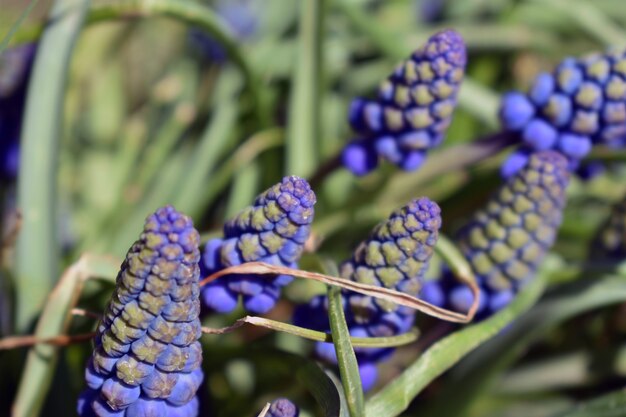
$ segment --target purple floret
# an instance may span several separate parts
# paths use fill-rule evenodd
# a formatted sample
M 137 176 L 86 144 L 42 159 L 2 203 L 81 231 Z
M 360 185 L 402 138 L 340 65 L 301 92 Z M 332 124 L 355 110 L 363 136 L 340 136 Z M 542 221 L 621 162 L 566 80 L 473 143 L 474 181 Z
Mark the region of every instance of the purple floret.
M 453 30 L 445 30 L 434 35 L 419 49 L 414 52 L 406 61 L 399 65 L 391 75 L 380 84 L 376 98 L 370 99 L 357 97 L 351 103 L 348 114 L 348 121 L 358 137 L 345 146 L 342 156 L 343 165 L 356 175 L 365 175 L 376 168 L 379 158 L 386 160 L 404 170 L 411 171 L 418 169 L 424 162 L 427 152 L 441 143 L 451 121 L 451 117 L 456 104 L 457 93 L 463 78 L 467 59 L 465 47 L 462 37 Z

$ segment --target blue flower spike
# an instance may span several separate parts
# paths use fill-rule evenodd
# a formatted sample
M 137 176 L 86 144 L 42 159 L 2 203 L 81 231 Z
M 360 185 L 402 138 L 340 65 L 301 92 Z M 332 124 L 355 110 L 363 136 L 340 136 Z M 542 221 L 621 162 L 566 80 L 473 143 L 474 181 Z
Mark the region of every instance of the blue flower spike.
M 202 257 L 203 275 L 206 276 L 225 268 L 255 261 L 281 266 L 296 268 L 298 262 L 310 233 L 311 224 L 313 220 L 316 197 L 306 180 L 295 176 L 289 176 L 259 195 L 253 203 L 224 225 L 224 238 L 211 240 L 206 244 Z M 274 307 L 281 293 L 281 288 L 291 282 L 293 277 L 285 275 L 270 276 L 266 275 L 245 275 L 241 274 L 222 277 L 203 288 L 202 297 L 205 305 L 215 311 L 225 313 L 233 311 L 241 298 L 246 311 L 258 314 L 266 313 Z
M 503 96 L 500 111 L 500 117 L 503 128 L 516 135 L 520 142 L 522 154 L 551 149 L 559 151 L 568 157 L 570 170 L 576 170 L 580 161 L 590 152 L 593 145 L 599 144 L 621 149 L 626 143 L 626 51 L 610 50 L 603 54 L 592 54 L 579 59 L 569 58 L 563 60 L 552 73 L 543 73 L 536 77 L 526 94 L 514 91 Z M 514 153 L 504 164 L 502 170 L 503 177 L 508 178 L 524 166 L 528 159 L 523 164 L 519 153 Z
M 480 288 L 481 298 L 478 310 L 478 318 L 484 318 L 506 306 L 520 289 L 534 277 L 541 262 L 554 243 L 566 202 L 566 190 L 569 180 L 568 162 L 566 157 L 556 151 L 541 151 L 530 155 L 526 166 L 510 177 L 488 202 L 460 232 L 459 244 L 470 264 Z M 457 282 L 447 271 L 440 280 L 429 282 L 429 290 L 423 293 L 425 301 L 463 313 L 467 312 L 473 301 L 473 295 L 466 286 Z
M 279 398 L 272 402 L 268 411 L 265 417 L 299 417 L 299 408 L 292 402 L 286 398 Z
M 147 416 L 170 417 L 194 417 L 198 415 L 198 403 L 196 392 L 203 379 L 201 367 L 202 351 L 199 339 L 201 335 L 199 289 L 199 236 L 190 218 L 178 212 L 171 205 L 159 209 L 146 219 L 143 233 L 128 252 L 117 277 L 115 290 L 97 330 L 94 342 L 94 350 L 86 368 L 85 377 L 88 388 L 81 394 L 78 404 L 78 414 L 82 417 L 95 416 L 143 417 Z
M 353 130 L 357 133 L 357 138 L 346 146 L 341 157 L 345 167 L 356 175 L 365 175 L 375 169 L 380 158 L 386 160 L 407 171 L 415 171 L 425 162 L 427 152 L 441 143 L 450 124 L 453 111 L 457 103 L 457 94 L 463 78 L 467 59 L 464 41 L 458 33 L 452 30 L 444 30 L 434 35 L 405 61 L 385 80 L 381 83 L 375 99 L 355 98 L 351 105 L 348 117 Z
M 350 259 L 341 265 L 340 274 L 342 278 L 370 285 L 378 286 L 399 291 L 414 296 L 419 296 L 423 283 L 423 279 L 437 242 L 442 221 L 439 206 L 427 198 L 422 197 L 393 212 L 387 220 L 374 228 L 369 237 L 358 246 Z M 361 294 L 346 291 L 342 293 L 346 312 L 346 319 L 351 335 L 355 337 L 383 337 L 397 335 L 409 331 L 414 321 L 415 311 L 409 308 Z M 390 357 L 394 349 L 355 348 L 363 389 L 367 391 L 373 387 L 377 378 L 377 363 Z M 327 310 L 326 297 L 318 296 L 297 310 L 294 320 L 298 325 L 314 328 L 321 331 L 328 331 Z M 319 342 L 316 346 L 316 355 L 327 362 L 336 363 L 336 353 L 332 344 Z

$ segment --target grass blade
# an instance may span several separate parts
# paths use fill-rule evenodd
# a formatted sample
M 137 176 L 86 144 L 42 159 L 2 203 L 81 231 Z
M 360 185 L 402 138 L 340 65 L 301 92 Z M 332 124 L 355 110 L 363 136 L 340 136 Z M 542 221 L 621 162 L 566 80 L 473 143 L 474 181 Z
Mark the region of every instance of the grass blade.
M 22 13 L 16 22 L 12 26 L 9 31 L 4 37 L 0 43 L 0 55 L 5 50 L 12 38 L 19 29 L 28 16 L 37 4 L 39 0 L 31 0 L 28 6 L 24 9 Z
M 440 400 L 432 404 L 422 415 L 450 414 L 461 414 L 473 404 L 473 400 L 493 383 L 501 370 L 507 368 L 525 350 L 528 345 L 562 322 L 590 310 L 621 302 L 626 299 L 626 286 L 622 277 L 608 276 L 603 278 L 574 283 L 565 286 L 557 293 L 543 301 L 526 314 L 520 317 L 506 332 L 491 340 L 470 356 L 456 369 L 452 376 L 454 380 L 448 385 Z M 447 395 L 455 392 L 455 403 L 446 400 Z M 463 391 L 458 390 L 462 385 Z
M 50 295 L 36 328 L 35 335 L 38 339 L 42 339 L 67 333 L 71 317 L 71 311 L 78 299 L 84 283 L 89 277 L 106 277 L 113 281 L 118 269 L 118 263 L 108 258 L 99 258 L 87 255 L 83 255 L 79 260 L 65 271 L 58 284 Z M 58 347 L 46 344 L 42 344 L 32 347 L 28 354 L 25 368 L 21 378 L 13 408 L 13 417 L 35 417 L 39 414 L 49 388 L 58 357 Z
M 365 417 L 392 417 L 397 416 L 408 407 L 410 403 L 430 382 L 457 363 L 461 358 L 495 335 L 535 303 L 543 291 L 547 277 L 545 273 L 541 273 L 509 306 L 489 319 L 456 332 L 438 342 L 429 349 L 397 378 L 389 384 L 367 402 Z
M 337 357 L 340 374 L 348 408 L 352 417 L 356 417 L 363 416 L 364 404 L 364 396 L 357 361 L 353 347 L 350 341 L 350 336 L 344 314 L 342 302 L 341 290 L 336 287 L 330 287 L 328 291 L 329 315 L 330 326 Z
M 323 37 L 322 24 L 325 0 L 305 0 L 299 3 L 301 7 L 300 18 L 300 32 L 298 62 L 294 67 L 293 84 L 290 100 L 289 120 L 286 141 L 286 175 L 295 175 L 306 177 L 311 174 L 317 166 L 317 143 L 320 131 L 320 100 L 322 65 L 322 41 Z
M 22 133 L 21 156 L 18 189 L 18 207 L 22 210 L 23 218 L 22 229 L 17 242 L 16 269 L 17 303 L 16 324 L 18 331 L 24 331 L 31 323 L 58 275 L 58 239 L 55 226 L 57 222 L 56 211 L 58 155 L 64 95 L 70 59 L 86 13 L 90 4 L 90 0 L 57 0 L 54 4 L 47 27 L 40 42 L 29 86 Z

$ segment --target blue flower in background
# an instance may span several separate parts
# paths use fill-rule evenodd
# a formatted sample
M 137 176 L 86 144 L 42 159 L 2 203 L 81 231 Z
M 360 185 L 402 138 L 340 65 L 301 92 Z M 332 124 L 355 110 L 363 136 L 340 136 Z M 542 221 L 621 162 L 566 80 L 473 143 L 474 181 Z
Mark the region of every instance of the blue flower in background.
M 488 316 L 506 306 L 526 283 L 534 277 L 541 262 L 554 243 L 566 202 L 566 190 L 569 180 L 568 162 L 566 157 L 555 151 L 541 151 L 531 155 L 526 166 L 510 177 L 488 202 L 485 209 L 479 211 L 461 231 L 458 239 L 460 246 L 471 266 L 481 291 L 481 297 L 478 313 L 479 318 Z M 467 286 L 458 282 L 448 271 L 444 271 L 440 279 L 427 282 L 420 296 L 430 303 L 463 313 L 467 312 L 473 301 L 473 295 Z
M 550 149 L 557 150 L 567 156 L 571 170 L 578 168 L 579 163 L 591 150 L 594 145 L 604 145 L 615 148 L 620 148 L 626 146 L 626 52 L 622 50 L 610 50 L 604 54 L 595 53 L 579 59 L 569 58 L 562 61 L 552 73 L 543 73 L 537 76 L 527 93 L 513 92 L 506 94 L 502 99 L 500 117 L 504 129 L 515 134 L 521 144 L 520 148 L 508 158 L 502 167 L 502 174 L 506 178 L 512 175 L 526 164 L 532 152 Z
M 240 41 L 244 41 L 250 39 L 258 32 L 260 24 L 259 19 L 259 15 L 262 11 L 258 1 L 250 0 L 218 0 L 213 7 L 215 12 L 223 21 L 228 27 L 234 38 Z M 220 63 L 226 61 L 227 57 L 226 51 L 218 41 L 199 28 L 192 28 L 189 32 L 189 37 L 192 44 L 207 60 Z
M 81 395 L 78 404 L 78 413 L 81 417 L 104 416 L 134 417 L 147 416 L 172 417 L 194 417 L 198 415 L 198 403 L 196 392 L 203 379 L 201 346 L 198 340 L 201 335 L 199 289 L 199 234 L 193 226 L 191 219 L 169 206 L 160 209 L 146 219 L 143 233 L 129 251 L 117 277 L 115 291 L 96 332 L 94 350 L 86 368 L 85 377 L 88 387 Z
M 224 225 L 224 237 L 220 239 L 213 239 L 206 244 L 202 257 L 203 275 L 207 275 L 225 268 L 248 262 L 258 261 L 276 265 L 297 268 L 297 264 L 310 233 L 310 226 L 313 220 L 316 197 L 306 180 L 295 176 L 289 176 L 257 197 L 253 205 L 248 207 Z M 248 311 L 260 314 L 265 313 L 274 307 L 280 295 L 281 288 L 291 282 L 293 277 L 285 275 L 272 276 L 262 275 L 235 275 L 222 277 L 204 287 L 202 295 L 205 305 L 218 312 L 225 313 L 236 309 L 240 295 L 244 306 Z
M 457 102 L 457 94 L 463 78 L 467 59 L 464 41 L 456 31 L 446 30 L 434 35 L 395 70 L 379 87 L 376 99 L 355 98 L 352 102 L 348 116 L 350 124 L 358 137 L 345 147 L 342 154 L 343 165 L 356 175 L 365 175 L 376 168 L 380 157 L 407 171 L 417 170 L 424 162 L 428 151 L 441 143 L 451 122 L 451 118 Z
M 423 283 L 423 279 L 436 244 L 441 223 L 440 209 L 437 204 L 426 198 L 420 198 L 393 212 L 387 220 L 374 228 L 369 237 L 356 248 L 351 259 L 341 265 L 340 274 L 343 278 L 362 283 L 396 290 L 418 297 Z M 415 311 L 409 308 L 361 294 L 345 291 L 343 295 L 344 309 L 346 313 L 346 320 L 352 337 L 383 337 L 396 335 L 409 331 L 414 321 Z M 327 318 L 327 300 L 325 296 L 317 296 L 306 305 L 300 307 L 295 311 L 294 322 L 298 325 L 324 331 L 330 330 Z M 394 349 L 356 348 L 362 382 L 365 390 L 371 389 L 376 381 L 377 373 L 376 363 L 389 357 Z M 316 346 L 316 352 L 319 357 L 330 362 L 337 362 L 333 344 L 320 342 Z
M 284 398 L 275 399 L 271 404 L 266 417 L 299 417 L 299 410 L 297 406 L 292 402 L 288 399 Z
M 26 96 L 28 81 L 34 58 L 36 46 L 30 44 L 6 50 L 0 55 L 0 179 L 13 180 L 17 175 L 19 167 L 19 155 L 21 127 Z

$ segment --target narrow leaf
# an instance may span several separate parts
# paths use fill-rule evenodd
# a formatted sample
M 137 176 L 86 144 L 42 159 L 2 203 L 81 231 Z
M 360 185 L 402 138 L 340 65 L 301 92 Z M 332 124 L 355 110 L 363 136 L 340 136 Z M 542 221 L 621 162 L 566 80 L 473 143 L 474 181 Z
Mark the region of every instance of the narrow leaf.
M 361 283 L 323 274 L 267 264 L 262 262 L 250 262 L 220 270 L 201 281 L 200 286 L 205 285 L 223 276 L 234 274 L 284 274 L 313 280 L 352 291 L 393 302 L 394 303 L 412 308 L 437 318 L 451 322 L 466 323 L 472 320 L 476 308 L 474 304 L 467 315 L 461 314 L 435 306 L 408 294 L 385 288 Z M 475 305 L 479 298 L 479 290 L 475 283 L 471 282 L 470 287 L 474 296 Z
M 344 314 L 342 302 L 341 290 L 336 287 L 330 287 L 328 291 L 329 316 L 329 320 L 339 367 L 342 383 L 348 407 L 352 417 L 358 417 L 363 416 L 364 404 L 364 398 L 357 360 L 353 347 L 350 342 L 350 336 Z
M 397 416 L 408 407 L 411 401 L 432 381 L 455 364 L 463 357 L 499 332 L 536 302 L 543 290 L 547 278 L 546 274 L 542 273 L 521 292 L 513 303 L 489 319 L 456 332 L 436 343 L 399 376 L 366 403 L 366 417 L 392 417 Z
M 621 417 L 626 416 L 626 390 L 622 390 L 624 389 L 611 393 L 578 405 L 574 408 L 565 412 L 557 414 L 553 417 Z

